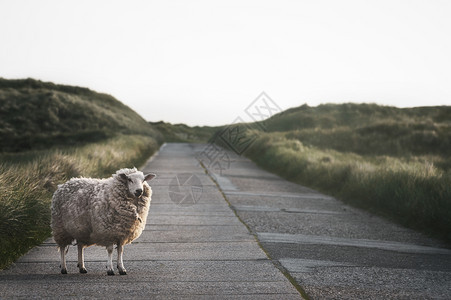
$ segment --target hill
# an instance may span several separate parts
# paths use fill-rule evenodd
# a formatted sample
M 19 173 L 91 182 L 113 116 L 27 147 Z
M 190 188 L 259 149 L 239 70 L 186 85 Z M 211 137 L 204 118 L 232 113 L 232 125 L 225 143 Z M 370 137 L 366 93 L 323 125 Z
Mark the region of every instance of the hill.
M 370 104 L 328 104 L 312 107 L 305 105 L 282 112 L 265 121 L 266 128 L 270 132 L 285 132 L 289 138 L 296 139 L 305 144 L 339 151 L 352 152 L 364 155 L 392 155 L 396 156 L 417 155 L 428 155 L 433 154 L 447 156 L 451 155 L 451 106 L 400 108 Z
M 197 126 L 191 127 L 184 124 L 173 124 L 162 121 L 149 123 L 163 135 L 166 142 L 182 142 L 199 143 L 203 143 L 207 142 L 210 138 L 220 127 L 201 126 Z
M 262 167 L 287 179 L 332 195 L 348 203 L 394 220 L 404 225 L 442 238 L 451 243 L 451 106 L 404 108 L 381 106 L 373 104 L 349 104 L 328 104 L 312 107 L 306 105 L 286 110 L 258 124 L 242 124 L 242 136 L 235 140 L 241 143 L 247 141 L 251 144 L 243 153 Z M 225 145 L 223 141 L 216 139 L 215 142 Z
M 0 149 L 4 152 L 14 152 L 26 150 L 47 148 L 54 145 L 73 145 L 96 141 L 114 136 L 119 133 L 126 134 L 138 134 L 149 135 L 161 139 L 161 135 L 139 115 L 131 109 L 110 95 L 95 92 L 86 88 L 62 85 L 31 79 L 9 80 L 0 78 Z
M 31 79 L 19 80 L 0 79 L 0 241 L 0 269 L 7 266 L 35 245 L 39 244 L 50 235 L 50 204 L 52 195 L 58 185 L 74 177 L 107 177 L 122 167 L 139 167 L 158 149 L 162 141 L 162 135 L 140 116 L 128 107 L 109 95 L 98 93 L 85 88 L 60 85 Z

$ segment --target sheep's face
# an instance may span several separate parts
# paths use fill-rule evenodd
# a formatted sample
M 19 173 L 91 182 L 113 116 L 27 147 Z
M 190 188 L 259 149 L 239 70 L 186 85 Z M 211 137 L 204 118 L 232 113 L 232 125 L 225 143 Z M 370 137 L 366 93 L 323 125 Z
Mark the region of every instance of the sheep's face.
M 134 195 L 136 197 L 141 197 L 143 192 L 143 185 L 144 181 L 149 181 L 155 177 L 157 175 L 153 174 L 149 174 L 145 175 L 141 172 L 137 172 L 127 175 L 123 174 L 119 174 L 121 178 L 122 179 L 126 182 L 130 195 Z

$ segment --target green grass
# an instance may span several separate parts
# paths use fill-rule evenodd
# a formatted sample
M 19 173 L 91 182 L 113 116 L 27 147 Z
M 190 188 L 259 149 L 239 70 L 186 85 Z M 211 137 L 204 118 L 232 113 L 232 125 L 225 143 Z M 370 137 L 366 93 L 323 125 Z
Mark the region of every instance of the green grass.
M 182 142 L 199 143 L 203 143 L 207 142 L 210 138 L 220 127 L 198 126 L 190 127 L 184 124 L 172 124 L 161 121 L 151 123 L 151 125 L 160 132 L 163 136 L 166 142 Z
M 311 145 L 323 149 L 332 149 L 342 152 L 351 152 L 363 155 L 386 155 L 400 157 L 426 155 L 451 156 L 451 106 L 432 107 L 402 108 L 382 106 L 371 104 L 343 104 L 339 105 L 327 104 L 316 107 L 303 106 L 285 111 L 265 121 L 265 126 L 269 132 L 285 132 L 288 139 L 296 139 L 307 145 Z
M 244 154 L 266 169 L 294 182 L 311 187 L 334 196 L 345 202 L 391 219 L 399 223 L 451 242 L 451 108 L 446 106 L 403 109 L 366 104 L 347 104 L 337 105 L 329 104 L 316 107 L 303 106 L 290 109 L 267 120 L 263 123 L 268 132 L 247 129 L 246 134 L 257 138 L 250 148 Z
M 0 156 L 0 241 L 0 269 L 4 268 L 32 247 L 39 244 L 50 235 L 50 207 L 51 197 L 58 184 L 62 183 L 73 177 L 79 176 L 92 177 L 108 177 L 118 169 L 124 167 L 141 166 L 149 156 L 157 150 L 159 145 L 154 139 L 148 136 L 136 135 L 120 135 L 103 141 L 74 148 L 58 149 L 53 149 L 46 151 L 34 151 L 20 154 L 19 158 L 15 160 L 10 159 L 12 155 Z
M 40 149 L 46 149 L 50 146 L 76 146 L 109 138 L 119 133 L 126 134 L 137 134 L 148 135 L 161 140 L 161 134 L 138 114 L 122 103 L 109 95 L 95 92 L 85 88 L 60 85 L 31 79 L 21 80 L 8 80 L 0 78 L 0 146 L 1 152 L 15 152 Z
M 125 167 L 141 166 L 148 157 L 158 149 L 164 138 L 157 129 L 128 107 L 109 95 L 95 92 L 85 88 L 53 84 L 32 79 L 18 80 L 8 80 L 0 78 L 0 241 L 0 269 L 8 265 L 35 245 L 39 244 L 50 235 L 50 202 L 57 185 L 77 176 L 94 177 L 108 177 L 118 169 Z
M 387 217 L 407 226 L 418 229 L 451 242 L 451 106 L 403 109 L 367 104 L 351 104 L 335 105 L 329 104 L 316 107 L 303 106 L 290 109 L 272 117 L 262 124 L 267 132 L 255 129 L 247 129 L 246 134 L 257 138 L 245 154 L 262 167 L 295 182 L 312 187 L 335 196 L 346 202 Z M 50 235 L 50 200 L 56 186 L 74 176 L 107 177 L 121 167 L 139 166 L 164 142 L 204 142 L 226 127 L 189 127 L 183 124 L 171 124 L 163 122 L 149 123 L 131 109 L 109 95 L 98 93 L 85 88 L 53 84 L 32 79 L 8 80 L 0 78 L 0 241 L 0 269 L 5 267 Z M 259 128 L 254 124 L 245 128 Z

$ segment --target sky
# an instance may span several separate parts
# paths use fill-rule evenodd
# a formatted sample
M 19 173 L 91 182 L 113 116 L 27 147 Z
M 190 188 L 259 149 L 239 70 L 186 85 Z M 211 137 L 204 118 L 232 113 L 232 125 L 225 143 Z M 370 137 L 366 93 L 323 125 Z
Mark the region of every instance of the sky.
M 365 102 L 402 107 L 438 105 L 451 105 L 451 1 L 427 0 L 376 0 L 334 0 L 290 1 L 286 0 L 224 1 L 69 1 L 46 1 L 0 0 L 0 78 L 31 78 L 63 84 L 82 86 L 112 95 L 136 111 L 148 121 L 163 121 L 192 125 L 221 125 L 231 123 L 238 117 L 247 122 L 246 108 L 264 91 L 281 110 L 306 104 L 314 106 L 324 103 Z

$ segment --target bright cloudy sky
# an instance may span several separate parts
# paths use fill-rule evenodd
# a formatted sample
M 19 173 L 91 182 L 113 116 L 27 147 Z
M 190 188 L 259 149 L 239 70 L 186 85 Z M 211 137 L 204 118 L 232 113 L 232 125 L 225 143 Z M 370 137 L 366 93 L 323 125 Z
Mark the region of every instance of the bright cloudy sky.
M 149 121 L 163 120 L 174 123 L 182 122 L 191 125 L 218 125 L 232 122 L 236 117 L 244 116 L 243 111 L 263 90 L 283 109 L 305 104 L 314 105 L 331 102 L 374 102 L 379 104 L 400 106 L 451 105 L 451 1 L 379 0 L 369 1 L 363 0 L 261 1 L 210 1 L 26 1 L 0 0 L 0 78 L 32 78 L 59 83 L 89 87 L 94 90 L 111 94 L 134 109 Z

